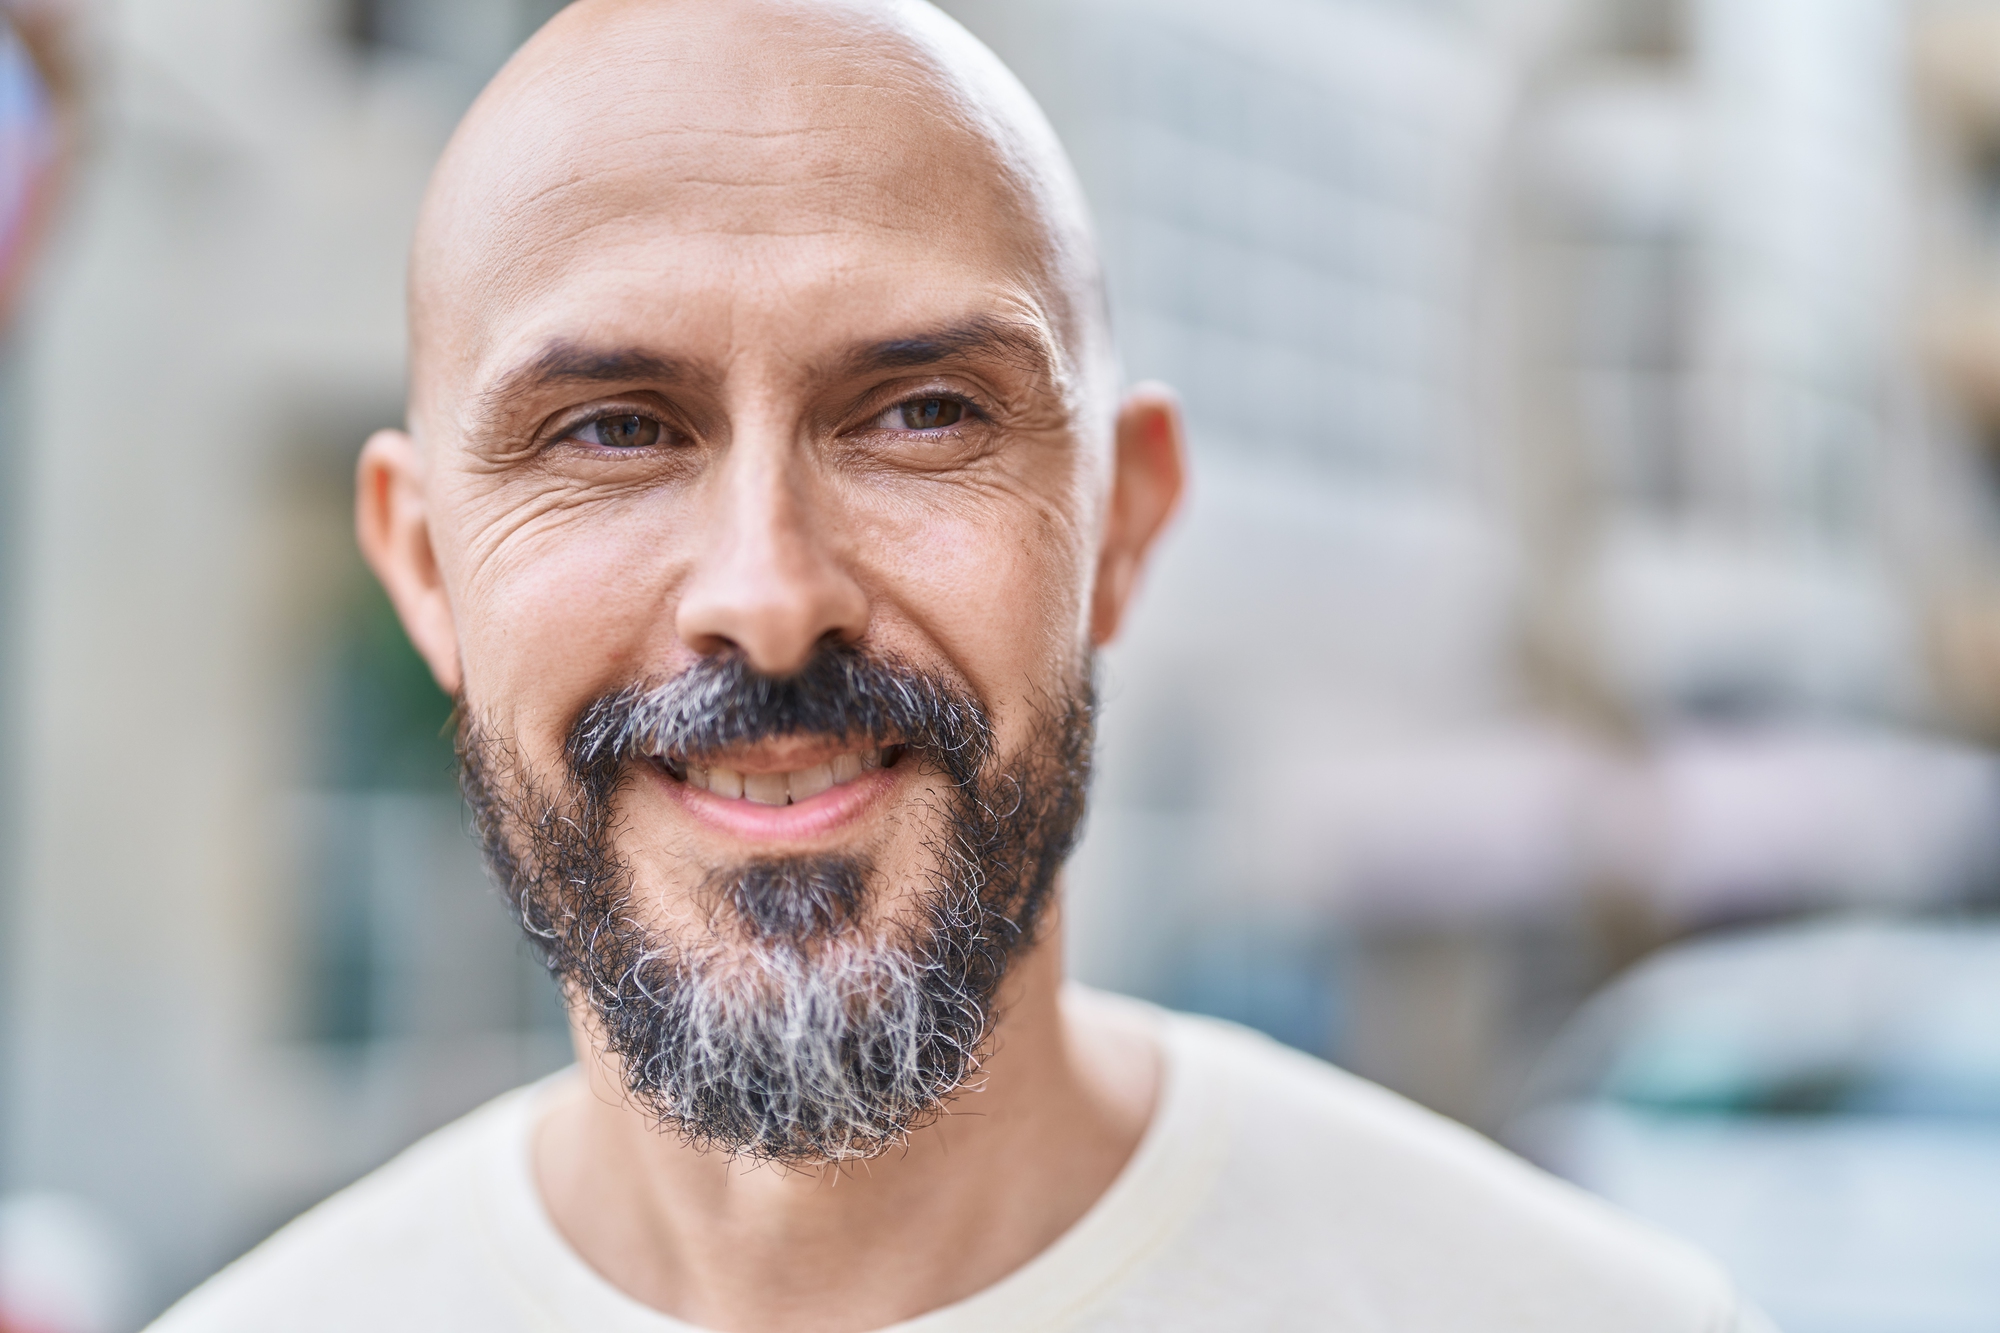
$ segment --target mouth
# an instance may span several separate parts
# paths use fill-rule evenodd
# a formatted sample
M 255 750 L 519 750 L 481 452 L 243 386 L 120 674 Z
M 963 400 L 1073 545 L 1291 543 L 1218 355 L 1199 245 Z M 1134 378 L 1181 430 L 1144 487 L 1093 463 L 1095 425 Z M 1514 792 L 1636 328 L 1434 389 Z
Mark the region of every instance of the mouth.
M 755 771 L 713 758 L 698 760 L 669 755 L 656 756 L 656 763 L 675 781 L 723 800 L 767 807 L 781 807 L 805 803 L 831 790 L 859 782 L 870 775 L 895 766 L 905 752 L 901 744 L 846 751 L 807 765 L 788 769 Z

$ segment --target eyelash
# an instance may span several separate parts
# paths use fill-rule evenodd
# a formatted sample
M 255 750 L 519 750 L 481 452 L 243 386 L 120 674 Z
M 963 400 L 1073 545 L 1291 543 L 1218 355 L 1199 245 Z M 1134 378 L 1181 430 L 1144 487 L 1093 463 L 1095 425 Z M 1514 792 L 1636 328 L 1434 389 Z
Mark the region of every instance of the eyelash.
M 922 391 L 899 398 L 875 413 L 871 420 L 871 424 L 914 404 L 933 400 L 957 405 L 963 409 L 964 418 L 960 421 L 933 428 L 890 427 L 900 433 L 930 435 L 952 431 L 974 422 L 985 423 L 990 419 L 977 402 L 964 394 L 948 390 Z
M 652 413 L 636 410 L 614 410 L 599 412 L 563 428 L 556 438 L 558 443 L 574 443 L 586 449 L 606 453 L 637 453 L 664 447 L 684 446 L 687 442 L 684 436 L 668 423 Z M 601 436 L 596 443 L 580 439 L 581 435 L 606 423 L 623 419 L 634 419 L 648 423 L 657 430 L 657 437 L 643 445 L 613 445 L 604 442 Z

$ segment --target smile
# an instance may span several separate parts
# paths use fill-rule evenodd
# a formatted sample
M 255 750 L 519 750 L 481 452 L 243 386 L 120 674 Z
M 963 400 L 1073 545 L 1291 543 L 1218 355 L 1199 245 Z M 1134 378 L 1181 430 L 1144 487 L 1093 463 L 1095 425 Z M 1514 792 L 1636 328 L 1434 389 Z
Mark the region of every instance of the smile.
M 802 768 L 772 772 L 751 772 L 717 763 L 705 765 L 664 756 L 659 761 L 670 775 L 692 788 L 720 797 L 765 806 L 779 807 L 805 802 L 833 788 L 845 786 L 881 769 L 894 766 L 904 747 L 898 745 L 850 751 Z

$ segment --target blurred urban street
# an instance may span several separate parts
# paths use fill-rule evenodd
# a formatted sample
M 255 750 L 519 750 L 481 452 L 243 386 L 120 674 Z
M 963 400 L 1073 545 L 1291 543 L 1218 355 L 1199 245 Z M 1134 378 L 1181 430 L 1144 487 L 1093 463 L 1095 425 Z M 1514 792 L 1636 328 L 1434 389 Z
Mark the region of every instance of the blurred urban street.
M 1968 1333 L 2000 1327 L 2000 363 L 2000 0 L 940 0 L 1018 72 L 1064 136 L 1096 210 L 1126 372 L 1178 388 L 1194 431 L 1193 497 L 1101 679 L 1106 703 L 1094 807 L 1066 889 L 1072 972 L 1087 982 L 1254 1025 L 1462 1120 L 1713 1251 L 1788 1333 Z M 427 171 L 469 99 L 557 0 L 12 0 L 19 34 L 0 37 L 0 750 L 0 1333 L 124 1333 L 312 1202 L 476 1103 L 570 1059 L 557 999 L 480 870 L 453 779 L 448 710 L 353 549 L 351 471 L 366 433 L 403 417 L 403 256 Z

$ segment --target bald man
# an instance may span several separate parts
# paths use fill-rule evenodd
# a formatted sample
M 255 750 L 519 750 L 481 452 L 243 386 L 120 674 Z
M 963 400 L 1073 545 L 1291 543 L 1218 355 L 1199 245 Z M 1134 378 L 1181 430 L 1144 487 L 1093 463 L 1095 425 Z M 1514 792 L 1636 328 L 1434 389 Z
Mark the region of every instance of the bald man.
M 1046 122 L 990 52 L 917 0 L 584 0 L 538 34 L 482 95 L 438 166 L 413 249 L 410 429 L 370 439 L 359 467 L 359 540 L 440 684 L 459 700 L 464 783 L 492 868 L 568 997 L 579 1066 L 473 1113 L 292 1224 L 173 1310 L 161 1330 L 764 1331 L 1226 1329 L 1720 1333 L 1752 1327 L 1719 1273 L 1457 1127 L 1248 1033 L 1063 986 L 1057 888 L 1081 816 L 1091 754 L 1093 653 L 1114 637 L 1182 485 L 1182 424 L 1165 390 L 1119 387 L 1081 194 Z

